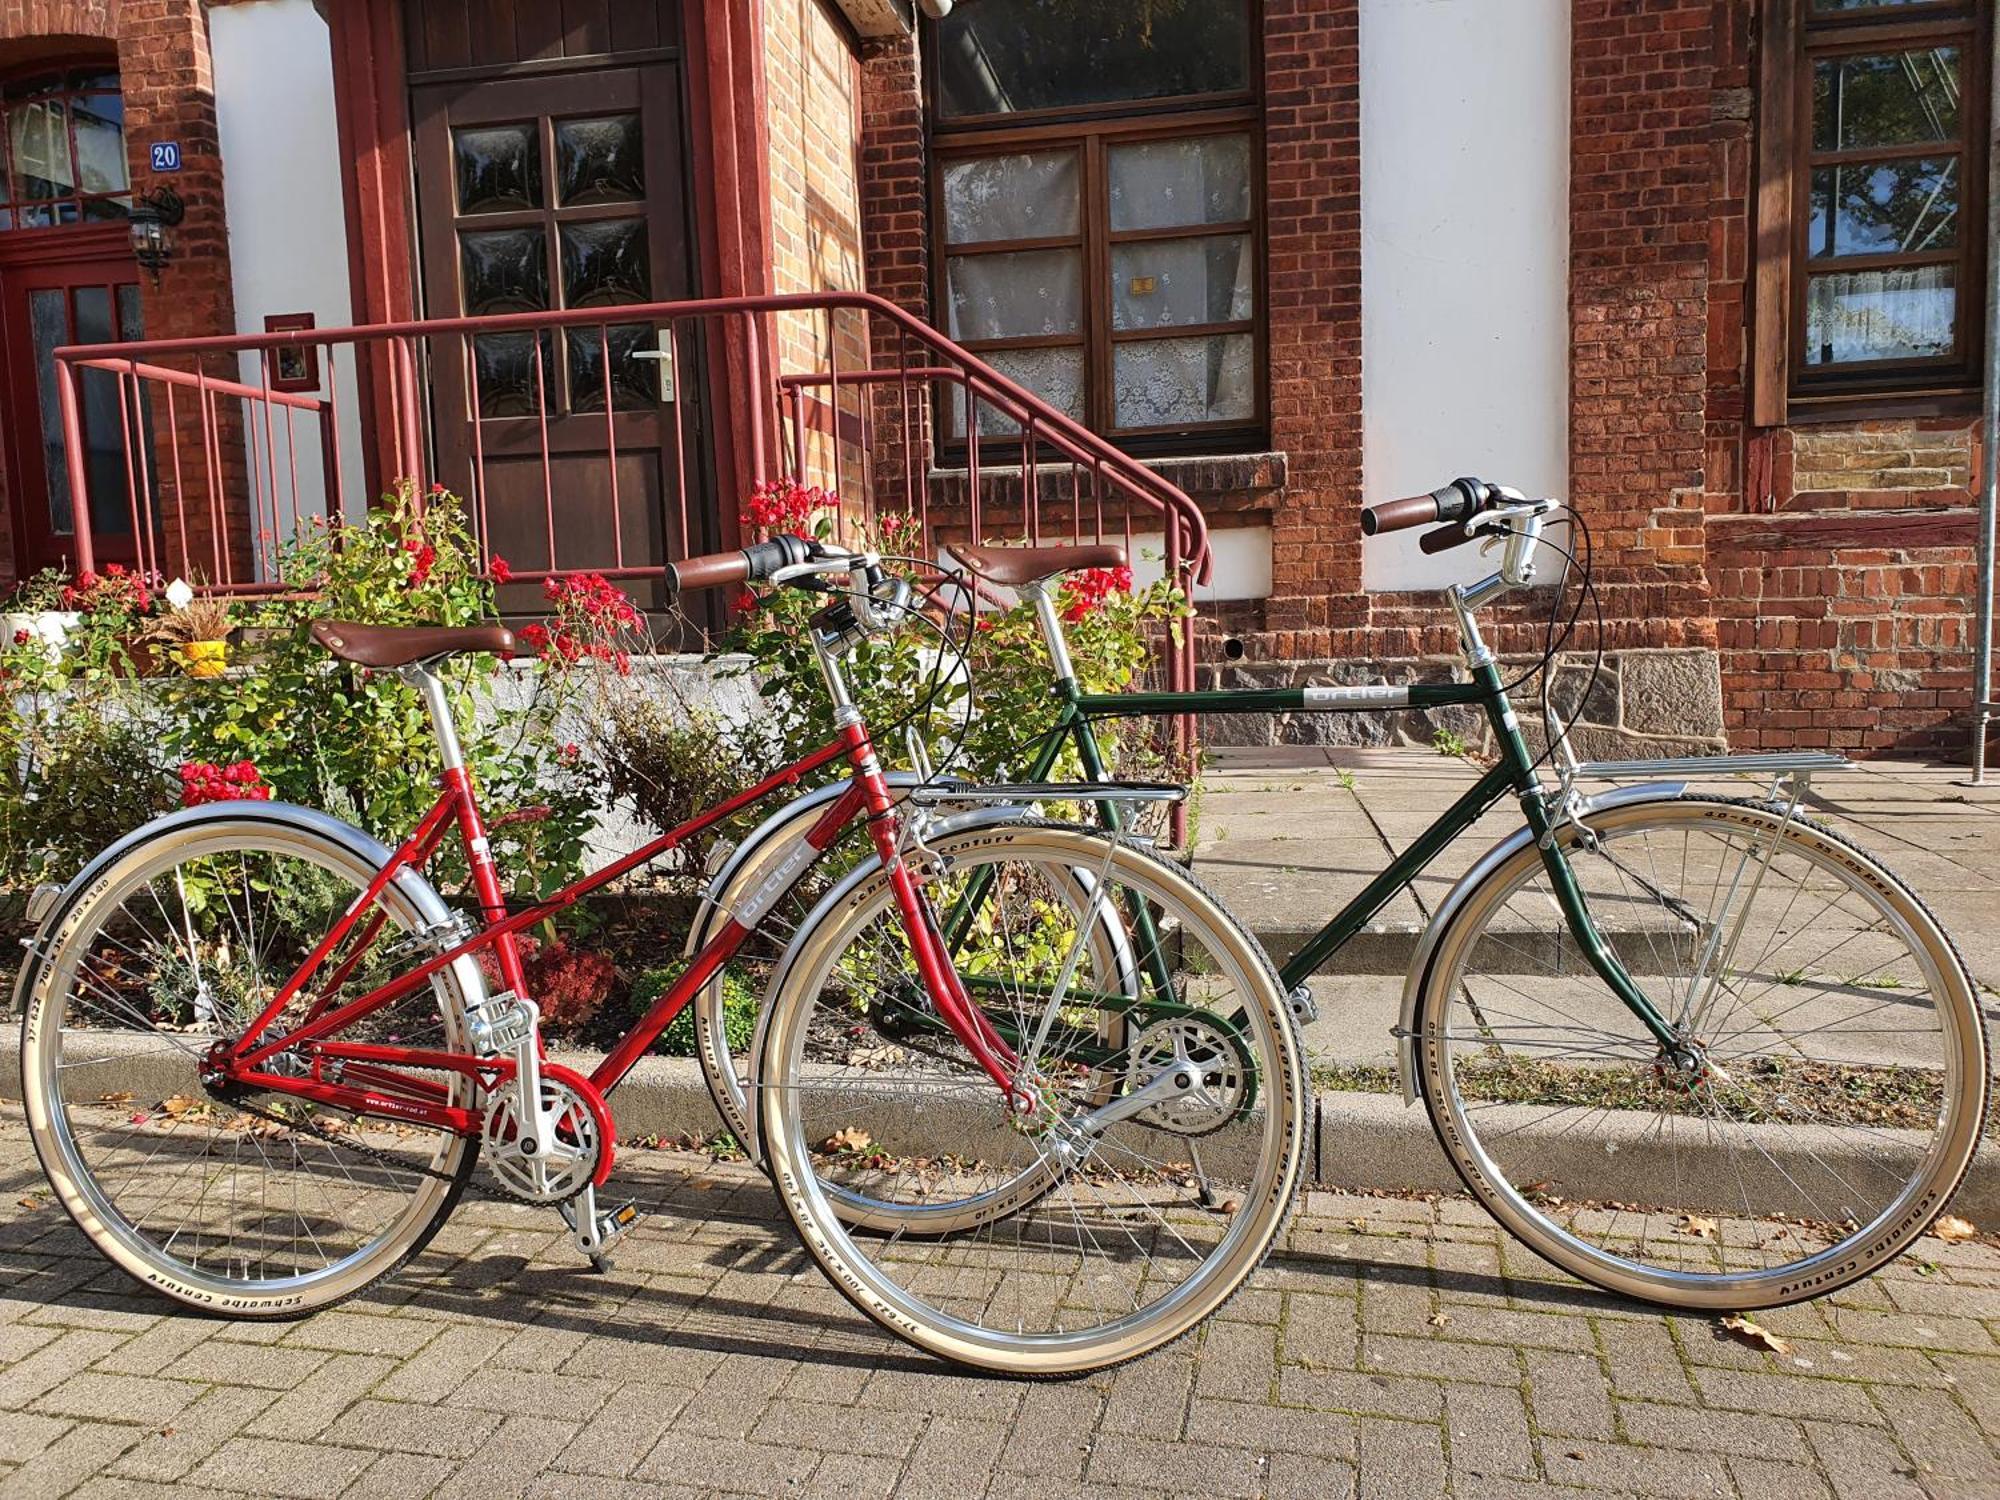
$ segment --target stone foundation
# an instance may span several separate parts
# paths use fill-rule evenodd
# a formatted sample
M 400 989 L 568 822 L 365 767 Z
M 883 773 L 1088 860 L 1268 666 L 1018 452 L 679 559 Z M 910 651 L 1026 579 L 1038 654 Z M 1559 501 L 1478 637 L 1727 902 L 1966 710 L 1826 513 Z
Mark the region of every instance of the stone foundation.
M 1565 721 L 1576 711 L 1578 695 L 1587 693 L 1570 739 L 1580 757 L 1606 759 L 1725 753 L 1728 747 L 1723 724 L 1721 679 L 1716 653 L 1705 649 L 1637 649 L 1609 654 L 1593 683 L 1590 655 L 1566 652 L 1558 667 L 1551 700 Z M 1201 742 L 1214 748 L 1287 745 L 1434 746 L 1441 735 L 1455 736 L 1470 752 L 1490 753 L 1495 747 L 1483 712 L 1475 707 L 1270 715 L 1209 715 L 1201 721 Z M 1222 688 L 1441 683 L 1463 676 L 1459 661 L 1443 657 L 1366 662 L 1238 662 L 1203 666 L 1200 686 Z M 1537 751 L 1543 742 L 1532 684 L 1515 696 L 1522 727 Z M 1526 659 L 1502 664 L 1510 680 L 1532 664 Z

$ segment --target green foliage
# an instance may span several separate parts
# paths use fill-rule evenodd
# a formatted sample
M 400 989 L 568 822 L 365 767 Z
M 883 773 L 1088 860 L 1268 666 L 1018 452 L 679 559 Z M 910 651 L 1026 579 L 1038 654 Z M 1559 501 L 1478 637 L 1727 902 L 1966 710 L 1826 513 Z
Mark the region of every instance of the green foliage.
M 1469 754 L 1469 747 L 1461 736 L 1448 728 L 1440 727 L 1433 732 L 1433 747 L 1440 756 L 1462 758 Z
M 849 687 L 886 754 L 899 755 L 906 729 L 915 728 L 933 765 L 979 780 L 1004 780 L 1024 775 L 1059 713 L 1052 668 L 1031 607 L 1024 603 L 1005 611 L 983 613 L 965 649 L 962 616 L 948 621 L 954 644 L 947 650 L 933 634 L 914 624 L 862 643 L 846 660 Z M 763 701 L 762 727 L 774 743 L 770 763 L 795 759 L 833 737 L 833 706 L 813 657 L 807 622 L 823 601 L 801 590 L 781 589 L 757 600 L 722 646 L 748 660 L 738 671 L 756 678 Z M 1185 595 L 1170 581 L 1140 589 L 1065 590 L 1062 598 L 1070 655 L 1083 692 L 1112 693 L 1130 687 L 1156 657 L 1161 642 L 1176 636 L 1188 611 Z M 1162 769 L 1161 757 L 1146 740 L 1107 722 L 1094 726 L 1101 756 L 1111 774 L 1144 774 Z M 1056 779 L 1075 779 L 1082 773 L 1074 746 L 1065 746 L 1051 774 Z
M 754 1038 L 759 1006 L 758 993 L 747 978 L 733 966 L 721 970 L 725 1036 L 732 1054 L 748 1052 Z M 695 1002 L 690 1002 L 664 1031 L 653 1049 L 659 1055 L 689 1057 L 696 1056 L 697 1042 L 694 1024 Z M 665 968 L 645 971 L 634 982 L 632 995 L 634 1020 L 661 997 L 681 976 L 681 968 Z
M 137 623 L 127 599 L 102 586 L 82 595 L 84 617 L 58 651 L 35 639 L 1 645 L 0 748 L 8 773 L 0 787 L 0 831 L 14 878 L 65 877 L 94 850 L 172 804 L 180 763 L 251 761 L 277 799 L 330 810 L 392 843 L 406 835 L 437 797 L 434 734 L 416 691 L 394 672 L 375 672 L 336 661 L 310 635 L 315 620 L 462 625 L 490 617 L 494 603 L 461 505 L 442 490 L 421 498 L 405 484 L 357 523 L 309 524 L 284 549 L 280 570 L 300 592 L 243 609 L 242 647 L 228 676 L 205 680 L 172 673 L 135 683 L 124 650 Z M 602 797 L 596 773 L 561 737 L 561 725 L 599 669 L 558 659 L 526 672 L 480 656 L 455 659 L 442 668 L 503 869 L 526 894 L 544 894 L 578 873 Z M 434 873 L 447 885 L 463 875 L 461 854 L 448 844 Z M 500 723 L 488 730 L 472 722 L 483 693 L 497 696 Z

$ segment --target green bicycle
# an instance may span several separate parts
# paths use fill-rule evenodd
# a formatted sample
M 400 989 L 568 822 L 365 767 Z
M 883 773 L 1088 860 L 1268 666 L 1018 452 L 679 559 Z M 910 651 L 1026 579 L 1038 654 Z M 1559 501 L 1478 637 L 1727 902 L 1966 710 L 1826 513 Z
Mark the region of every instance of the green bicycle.
M 1479 542 L 1502 553 L 1495 573 L 1448 593 L 1464 648 L 1463 682 L 1087 695 L 1070 669 L 1056 597 L 1065 571 L 1107 564 L 1106 548 L 952 548 L 967 568 L 1033 602 L 1052 663 L 1055 721 L 1027 775 L 1038 784 L 1073 744 L 1087 783 L 990 788 L 904 784 L 915 804 L 1095 798 L 1114 827 L 1122 818 L 1091 731 L 1097 719 L 1150 714 L 1320 712 L 1469 705 L 1485 712 L 1499 750 L 1495 763 L 1279 970 L 1301 1020 L 1315 1016 L 1309 983 L 1403 886 L 1503 797 L 1517 801 L 1523 825 L 1476 861 L 1430 919 L 1407 972 L 1396 1038 L 1404 1103 L 1424 1105 L 1441 1147 L 1470 1192 L 1517 1238 L 1560 1268 L 1614 1292 L 1689 1310 L 1763 1308 L 1822 1294 L 1873 1272 L 1923 1233 L 1968 1171 L 1984 1125 L 1988 1048 L 1971 978 L 1949 939 L 1915 894 L 1872 857 L 1799 813 L 1809 776 L 1840 761 L 1814 753 L 1579 765 L 1545 696 L 1548 751 L 1534 755 L 1515 712 L 1508 683 L 1475 618 L 1496 600 L 1536 585 L 1542 552 L 1575 558 L 1544 532 L 1560 505 L 1469 478 L 1363 514 L 1367 535 L 1430 525 L 1426 551 Z M 707 922 L 718 921 L 781 862 L 809 816 L 800 810 L 747 838 L 710 885 Z M 1166 951 L 1140 911 L 1106 925 L 1104 943 L 1127 942 L 1123 998 L 1099 999 L 1101 1010 L 1147 1010 L 1168 1035 L 1178 994 L 1160 991 L 1145 956 Z M 703 1067 L 724 1118 L 741 1122 L 755 1057 L 729 1044 L 716 995 L 703 997 L 697 1023 Z M 1767 796 L 1734 799 L 1691 791 L 1690 779 L 1746 771 L 1771 779 Z M 962 889 L 953 921 L 974 922 L 983 891 Z M 1580 781 L 1643 778 L 1590 797 Z

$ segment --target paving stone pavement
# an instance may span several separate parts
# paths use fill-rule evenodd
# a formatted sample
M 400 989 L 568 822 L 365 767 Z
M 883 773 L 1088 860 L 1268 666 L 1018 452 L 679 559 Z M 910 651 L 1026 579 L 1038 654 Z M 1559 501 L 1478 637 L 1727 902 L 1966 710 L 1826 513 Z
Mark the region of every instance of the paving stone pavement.
M 1280 1253 L 1219 1318 L 1184 1343 L 1099 1378 L 1043 1385 L 965 1377 L 880 1335 L 834 1293 L 796 1247 L 760 1177 L 745 1167 L 681 1153 L 627 1151 L 618 1178 L 651 1211 L 604 1277 L 579 1263 L 550 1211 L 468 1201 L 417 1263 L 344 1306 L 299 1322 L 248 1324 L 180 1315 L 99 1261 L 45 1190 L 16 1104 L 3 1105 L 0 1127 L 0 1500 L 31 1496 L 604 1497 L 705 1494 L 895 1496 L 1505 1497 L 1526 1494 L 1953 1499 L 2000 1494 L 2000 1245 L 1923 1240 L 1917 1253 L 1837 1297 L 1762 1316 L 1792 1347 L 1784 1357 L 1731 1340 L 1709 1319 L 1670 1317 L 1581 1288 L 1517 1248 L 1470 1203 L 1309 1193 Z

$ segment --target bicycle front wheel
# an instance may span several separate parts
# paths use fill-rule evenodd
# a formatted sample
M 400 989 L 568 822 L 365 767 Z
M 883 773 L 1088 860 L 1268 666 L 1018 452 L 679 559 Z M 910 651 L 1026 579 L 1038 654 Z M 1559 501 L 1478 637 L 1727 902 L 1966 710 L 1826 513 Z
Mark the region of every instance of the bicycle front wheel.
M 953 948 L 968 993 L 1014 1058 L 1014 1086 L 1037 1102 L 1024 1116 L 937 1015 L 921 983 L 887 875 L 863 881 L 803 935 L 773 997 L 756 1078 L 762 1141 L 780 1197 L 808 1248 L 840 1290 L 878 1322 L 936 1355 L 985 1369 L 1038 1377 L 1083 1373 L 1139 1356 L 1187 1332 L 1243 1285 L 1279 1231 L 1298 1178 L 1306 1121 L 1302 1060 L 1278 981 L 1257 944 L 1187 875 L 1141 848 L 1091 831 L 1023 822 L 940 839 L 920 872 L 923 898 L 942 921 L 977 890 L 975 930 Z M 1093 936 L 1107 911 L 1150 939 L 1107 951 Z M 1134 995 L 1130 962 L 1145 976 Z
M 205 1088 L 202 1063 L 212 1047 L 239 1034 L 370 884 L 376 868 L 357 835 L 347 838 L 293 810 L 273 809 L 174 816 L 115 855 L 53 924 L 29 994 L 22 1033 L 24 1095 L 32 1142 L 66 1210 L 102 1253 L 135 1279 L 187 1305 L 240 1317 L 297 1317 L 344 1299 L 395 1268 L 430 1240 L 464 1189 L 477 1143 L 434 1126 L 355 1115 L 283 1093 L 230 1094 Z M 264 1034 L 276 1038 L 298 1025 L 315 995 L 336 1006 L 395 976 L 399 941 L 427 923 L 413 876 L 378 899 L 379 925 L 365 917 L 319 969 L 321 987 L 295 1002 Z M 463 1001 L 449 966 L 414 992 L 340 1031 L 339 1039 L 463 1051 Z M 272 1073 L 306 1075 L 311 1059 L 287 1050 L 265 1065 Z M 474 1088 L 462 1075 L 445 1075 L 447 1099 L 469 1106 Z
M 1590 816 L 1588 842 L 1572 824 L 1560 833 L 1570 867 L 1605 943 L 1676 1034 L 1672 1047 L 1658 1043 L 1592 968 L 1565 924 L 1538 850 L 1527 844 L 1473 891 L 1441 937 L 1423 983 L 1416 1041 L 1421 1088 L 1440 1142 L 1471 1191 L 1524 1243 L 1563 1269 L 1612 1291 L 1689 1310 L 1747 1310 L 1824 1294 L 1874 1271 L 1922 1234 L 1964 1175 L 1980 1136 L 1987 1098 L 1986 1044 L 1971 982 L 1947 938 L 1916 897 L 1866 853 L 1776 804 L 1689 797 L 1638 802 Z

